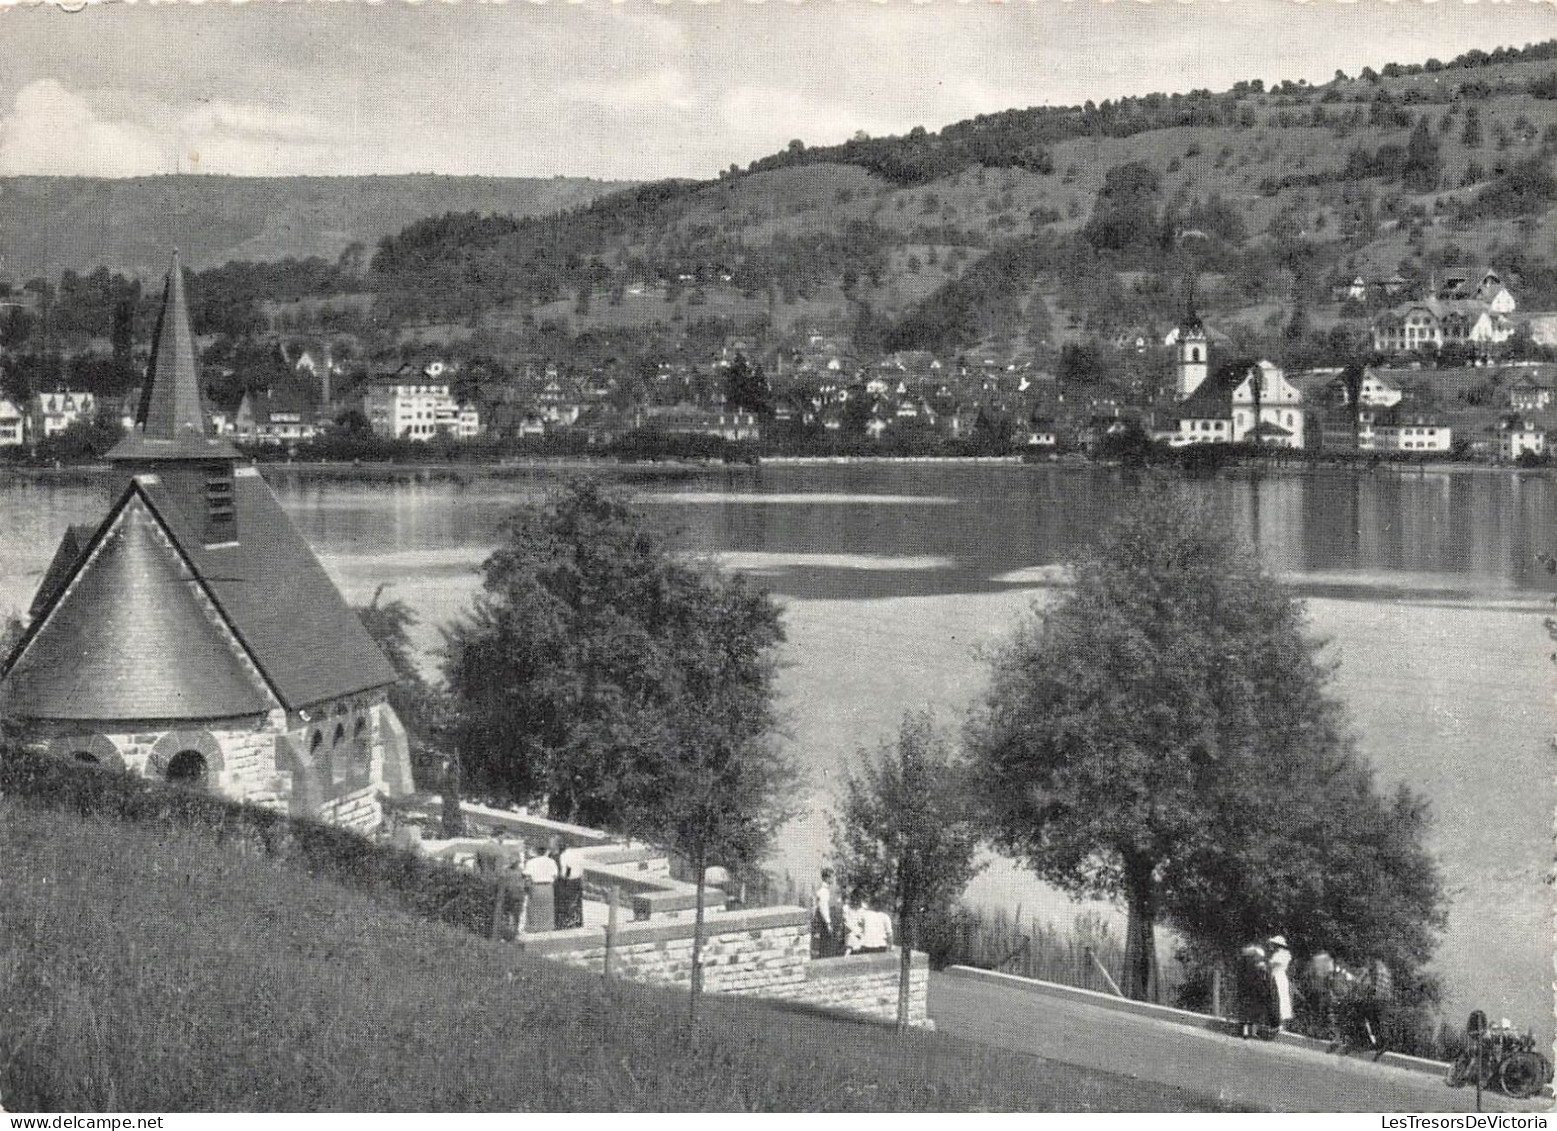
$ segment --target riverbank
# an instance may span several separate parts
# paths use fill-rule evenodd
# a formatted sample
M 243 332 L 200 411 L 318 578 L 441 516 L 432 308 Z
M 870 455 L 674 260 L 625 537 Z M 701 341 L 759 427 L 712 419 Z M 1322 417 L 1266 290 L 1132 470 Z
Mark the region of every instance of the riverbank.
M 1022 455 L 989 456 L 809 455 L 768 456 L 753 464 L 694 459 L 657 459 L 632 461 L 587 457 L 544 457 L 487 461 L 397 462 L 393 463 L 276 461 L 256 463 L 266 478 L 375 483 L 449 482 L 463 484 L 481 480 L 522 480 L 536 477 L 586 474 L 603 478 L 654 482 L 757 475 L 763 467 L 786 468 L 861 466 L 961 467 L 1028 466 L 1038 469 L 1120 468 L 1119 460 L 1096 460 L 1076 452 L 1036 459 Z M 1530 467 L 1467 461 L 1405 462 L 1401 461 L 1273 460 L 1236 460 L 1201 473 L 1169 464 L 1154 464 L 1138 470 L 1178 472 L 1185 478 L 1243 478 L 1257 476 L 1307 476 L 1348 471 L 1371 476 L 1412 477 L 1450 473 L 1527 478 L 1553 478 L 1553 466 Z M 95 484 L 113 476 L 115 470 L 107 462 L 56 466 L 0 464 L 0 481 Z

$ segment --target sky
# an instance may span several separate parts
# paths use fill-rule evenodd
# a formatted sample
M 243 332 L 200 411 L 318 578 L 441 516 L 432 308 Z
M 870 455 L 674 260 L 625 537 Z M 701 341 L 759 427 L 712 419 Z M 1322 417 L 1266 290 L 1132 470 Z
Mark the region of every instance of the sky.
M 0 174 L 73 174 L 117 177 L 177 172 L 249 175 L 428 173 L 614 178 L 706 177 L 781 149 L 793 137 L 812 145 L 837 143 L 862 130 L 877 137 L 1017 107 L 1074 103 L 1159 90 L 1224 89 L 1242 78 L 1328 80 L 1333 74 L 1557 37 L 1557 5 L 1550 0 L 936 0 L 671 0 L 588 0 L 486 4 L 404 3 L 91 4 L 77 12 L 0 0 Z

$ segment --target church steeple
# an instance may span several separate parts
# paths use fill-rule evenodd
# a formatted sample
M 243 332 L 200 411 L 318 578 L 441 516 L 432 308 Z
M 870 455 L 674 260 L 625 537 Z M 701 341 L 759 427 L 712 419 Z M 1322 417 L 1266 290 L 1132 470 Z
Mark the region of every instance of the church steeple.
M 182 271 L 175 249 L 165 284 L 163 300 L 153 337 L 150 361 L 133 431 L 107 455 L 110 461 L 134 463 L 199 460 L 239 460 L 241 455 L 227 442 L 207 433 Z
M 175 250 L 152 343 L 151 358 L 134 427 L 128 435 L 108 453 L 107 459 L 137 478 L 155 477 L 173 504 L 206 545 L 233 544 L 238 540 L 234 477 L 241 454 L 225 440 L 207 433 L 181 267 Z

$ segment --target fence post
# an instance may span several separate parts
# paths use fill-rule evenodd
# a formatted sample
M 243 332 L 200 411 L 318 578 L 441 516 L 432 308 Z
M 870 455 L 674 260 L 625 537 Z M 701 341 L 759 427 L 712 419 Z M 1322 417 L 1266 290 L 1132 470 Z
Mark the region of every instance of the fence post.
M 603 962 L 603 979 L 607 982 L 611 981 L 613 976 L 613 960 L 619 910 L 619 888 L 613 883 L 609 888 L 608 909 L 608 919 L 606 928 L 605 947 Z

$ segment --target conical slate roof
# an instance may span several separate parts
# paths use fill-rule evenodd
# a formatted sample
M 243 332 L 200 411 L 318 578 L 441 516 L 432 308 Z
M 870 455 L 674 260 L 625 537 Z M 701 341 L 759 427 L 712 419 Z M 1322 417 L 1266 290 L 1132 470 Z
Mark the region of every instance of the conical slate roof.
M 242 662 L 222 630 L 215 610 L 202 600 L 198 583 L 139 494 L 132 489 L 108 521 L 100 548 L 19 651 L 7 676 L 6 707 L 18 717 L 63 720 L 193 719 L 254 715 L 267 711 L 274 702 L 260 678 Z
M 108 460 L 159 461 L 197 459 L 240 459 L 239 453 L 223 440 L 207 436 L 196 360 L 181 266 L 175 249 L 166 280 L 163 301 L 154 333 L 150 363 L 133 431 L 109 453 Z

